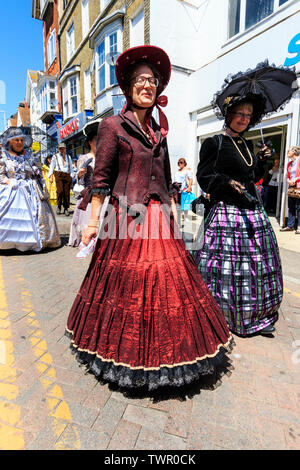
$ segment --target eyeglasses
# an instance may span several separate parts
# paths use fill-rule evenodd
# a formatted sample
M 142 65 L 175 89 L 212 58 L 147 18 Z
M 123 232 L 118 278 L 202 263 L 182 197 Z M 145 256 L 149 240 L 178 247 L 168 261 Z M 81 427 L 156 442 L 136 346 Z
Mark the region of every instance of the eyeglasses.
M 234 112 L 236 113 L 232 113 L 240 118 L 244 118 L 248 120 L 249 120 L 254 116 L 251 114 L 247 114 L 239 112 Z
M 182 164 L 186 164 L 185 163 L 184 161 L 178 161 L 178 165 Z
M 134 84 L 138 87 L 144 87 L 147 81 L 151 87 L 155 87 L 157 88 L 159 84 L 159 79 L 155 77 L 146 77 L 142 75 L 138 75 L 140 76 L 133 77 L 132 80 L 134 80 Z

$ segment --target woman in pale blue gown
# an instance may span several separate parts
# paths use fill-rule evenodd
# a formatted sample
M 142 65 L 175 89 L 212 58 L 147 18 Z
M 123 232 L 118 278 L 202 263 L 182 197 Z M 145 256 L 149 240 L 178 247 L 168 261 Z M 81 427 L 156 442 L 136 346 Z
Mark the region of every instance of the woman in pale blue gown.
M 42 169 L 40 159 L 32 155 L 28 149 L 31 145 L 31 137 L 24 134 L 22 128 L 13 127 L 8 129 L 2 137 L 2 148 L 0 152 L 0 250 L 15 249 L 22 251 L 32 250 L 38 252 L 47 247 L 52 248 L 59 247 L 61 243 L 55 217 L 49 202 L 49 196 L 44 179 L 42 177 Z

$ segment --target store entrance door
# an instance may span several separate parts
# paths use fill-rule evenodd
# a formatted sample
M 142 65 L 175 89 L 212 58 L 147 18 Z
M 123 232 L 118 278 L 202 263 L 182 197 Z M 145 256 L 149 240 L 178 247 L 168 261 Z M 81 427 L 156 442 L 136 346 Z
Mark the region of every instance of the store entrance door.
M 268 159 L 264 167 L 265 169 L 262 181 L 262 198 L 267 214 L 271 216 L 275 216 L 279 221 L 280 217 L 281 203 L 283 187 L 283 180 L 286 149 L 286 143 L 287 125 L 283 125 L 281 126 L 271 127 L 263 129 L 263 136 L 265 144 L 272 147 L 272 157 Z M 253 141 L 255 154 L 259 151 L 262 142 L 262 138 L 260 130 L 254 130 L 245 134 L 246 139 Z

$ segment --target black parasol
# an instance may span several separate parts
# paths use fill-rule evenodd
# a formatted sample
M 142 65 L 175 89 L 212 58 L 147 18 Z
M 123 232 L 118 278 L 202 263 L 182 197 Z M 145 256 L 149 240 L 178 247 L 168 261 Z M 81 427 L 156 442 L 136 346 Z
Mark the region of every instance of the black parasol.
M 215 94 L 213 103 L 217 116 L 222 119 L 226 116 L 227 111 L 229 107 L 248 96 L 256 97 L 260 105 L 257 113 L 254 115 L 250 125 L 253 126 L 259 122 L 263 116 L 276 111 L 288 102 L 298 88 L 296 73 L 291 69 L 284 67 L 278 67 L 269 64 L 267 60 L 257 65 L 254 69 L 228 76 L 225 80 L 221 91 Z

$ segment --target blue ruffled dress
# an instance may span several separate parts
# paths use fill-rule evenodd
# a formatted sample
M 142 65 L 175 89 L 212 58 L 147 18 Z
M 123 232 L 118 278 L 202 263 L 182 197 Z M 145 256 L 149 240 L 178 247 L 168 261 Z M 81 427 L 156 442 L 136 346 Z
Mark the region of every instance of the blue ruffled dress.
M 12 156 L 8 151 L 4 150 L 0 155 L 0 249 L 17 249 L 21 251 L 33 250 L 37 252 L 46 247 L 56 248 L 61 244 L 58 230 L 53 211 L 49 202 L 49 196 L 42 175 L 40 162 L 27 151 L 24 155 L 16 156 Z

